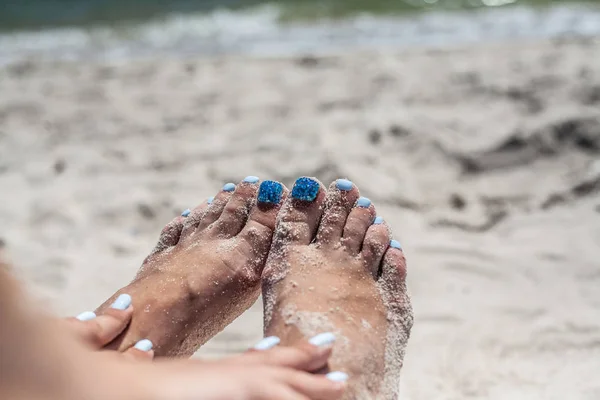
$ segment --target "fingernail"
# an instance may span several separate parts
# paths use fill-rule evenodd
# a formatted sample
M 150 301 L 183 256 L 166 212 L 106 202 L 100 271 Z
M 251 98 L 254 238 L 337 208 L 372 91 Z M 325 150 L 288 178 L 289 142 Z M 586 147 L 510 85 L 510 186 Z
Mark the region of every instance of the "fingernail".
M 373 224 L 382 224 L 384 220 L 383 219 L 382 217 L 377 216 L 374 221 Z
M 262 182 L 259 189 L 258 196 L 258 201 L 264 203 L 278 204 L 281 200 L 283 189 L 283 185 L 279 182 L 267 180 Z
M 76 316 L 75 318 L 81 321 L 88 321 L 93 319 L 96 318 L 96 314 L 95 313 L 90 311 L 86 311 Z
M 207 200 L 207 204 L 212 204 L 214 200 L 214 197 L 209 197 Z
M 315 336 L 310 339 L 309 342 L 311 344 L 318 347 L 323 347 L 328 346 L 335 342 L 336 338 L 334 334 L 330 332 L 325 332 L 327 333 L 322 333 Z
M 349 377 L 346 373 L 339 371 L 334 371 L 325 375 L 325 377 L 331 381 L 336 382 L 345 382 L 347 381 Z
M 280 343 L 280 338 L 276 336 L 271 336 L 263 339 L 254 346 L 253 349 L 258 350 L 267 350 L 272 348 L 276 346 Z
M 336 182 L 336 187 L 340 190 L 346 191 L 350 191 L 353 187 L 353 183 L 350 181 L 346 179 L 338 179 Z
M 360 197 L 357 201 L 356 205 L 359 207 L 368 208 L 371 204 L 371 200 L 365 197 Z
M 401 243 L 400 245 L 399 241 L 395 240 L 391 240 L 390 243 L 390 245 L 392 248 L 401 249 Z
M 302 177 L 297 179 L 292 190 L 291 196 L 295 199 L 305 201 L 314 201 L 319 191 L 320 185 L 316 180 L 306 177 Z
M 244 178 L 243 182 L 249 183 L 253 184 L 258 182 L 259 181 L 259 177 L 253 176 L 246 176 L 248 177 Z
M 119 310 L 124 310 L 128 308 L 131 304 L 132 300 L 130 295 L 126 294 L 121 294 L 115 301 L 111 306 L 111 308 Z
M 133 347 L 137 349 L 146 352 L 150 351 L 153 347 L 153 345 L 151 341 L 147 339 L 145 339 L 138 341 Z
M 223 186 L 222 190 L 227 192 L 231 192 L 235 190 L 235 184 L 233 183 L 228 183 Z
M 185 217 L 190 216 L 188 215 L 192 212 L 191 211 L 189 208 L 187 209 L 186 210 L 182 212 L 181 216 Z

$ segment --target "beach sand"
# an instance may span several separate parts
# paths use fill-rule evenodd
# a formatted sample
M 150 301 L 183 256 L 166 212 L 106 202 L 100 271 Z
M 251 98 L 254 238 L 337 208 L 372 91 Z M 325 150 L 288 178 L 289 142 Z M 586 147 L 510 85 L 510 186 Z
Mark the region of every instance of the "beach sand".
M 600 399 L 600 62 L 600 39 L 566 39 L 560 40 L 479 45 L 467 48 L 348 53 L 328 56 L 279 59 L 229 57 L 188 60 L 150 59 L 118 63 L 19 62 L 0 68 L 0 234 L 4 248 L 31 292 L 62 316 L 93 309 L 130 280 L 155 241 L 162 226 L 185 209 L 214 194 L 226 182 L 252 175 L 283 181 L 289 188 L 298 175 L 315 176 L 327 184 L 340 176 L 353 180 L 389 223 L 406 251 L 416 320 L 405 361 L 401 391 L 402 399 Z M 210 358 L 242 351 L 261 338 L 262 309 L 259 303 L 199 351 Z

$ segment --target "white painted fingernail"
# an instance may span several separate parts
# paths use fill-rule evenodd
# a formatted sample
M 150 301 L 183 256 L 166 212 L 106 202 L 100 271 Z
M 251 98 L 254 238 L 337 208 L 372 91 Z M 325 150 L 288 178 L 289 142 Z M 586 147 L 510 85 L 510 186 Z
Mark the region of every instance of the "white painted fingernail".
M 325 332 L 327 333 L 322 333 L 315 336 L 310 339 L 309 342 L 311 344 L 318 347 L 324 347 L 330 345 L 335 342 L 336 339 L 334 334 L 330 332 Z
M 119 310 L 126 310 L 131 304 L 132 300 L 130 295 L 126 294 L 121 294 L 115 301 L 111 306 L 111 308 Z
M 76 316 L 75 318 L 81 321 L 88 321 L 96 318 L 97 317 L 95 313 L 90 311 L 86 311 Z
M 145 339 L 138 341 L 134 346 L 134 348 L 138 349 L 138 350 L 146 352 L 150 351 L 153 347 L 153 345 L 151 341 L 147 339 Z
M 325 377 L 331 381 L 336 382 L 345 382 L 347 381 L 349 377 L 346 373 L 339 371 L 334 371 L 325 375 Z
M 280 338 L 276 336 L 271 336 L 263 339 L 254 346 L 253 349 L 258 350 L 267 350 L 272 348 L 276 346 L 280 343 Z

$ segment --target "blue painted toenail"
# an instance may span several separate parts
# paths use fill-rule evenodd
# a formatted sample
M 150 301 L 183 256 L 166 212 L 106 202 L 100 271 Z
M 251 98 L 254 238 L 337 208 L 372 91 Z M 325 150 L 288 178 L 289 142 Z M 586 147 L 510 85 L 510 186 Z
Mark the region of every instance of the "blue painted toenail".
M 235 184 L 231 183 L 228 183 L 223 186 L 222 190 L 227 192 L 231 192 L 235 190 Z
M 214 197 L 209 197 L 207 200 L 207 204 L 212 204 L 214 200 Z
M 396 240 L 391 240 L 390 243 L 390 245 L 392 248 L 401 249 L 401 247 L 400 243 Z
M 257 183 L 259 180 L 259 178 L 255 176 L 247 176 L 243 181 L 247 183 Z
M 373 224 L 382 224 L 383 222 L 383 218 L 379 216 L 377 216 L 374 221 Z
M 346 191 L 350 191 L 353 187 L 353 183 L 350 181 L 346 179 L 338 179 L 336 182 L 336 187 L 340 190 Z
M 192 212 L 191 211 L 190 209 L 186 209 L 186 210 L 182 212 L 181 216 L 185 217 L 190 216 L 188 215 Z
M 306 201 L 314 201 L 319 191 L 320 185 L 316 180 L 306 177 L 302 177 L 297 179 L 292 190 L 292 194 L 291 194 L 294 199 Z
M 371 200 L 365 197 L 360 197 L 357 201 L 356 205 L 359 207 L 368 208 L 371 204 Z
M 262 182 L 259 189 L 258 196 L 258 202 L 265 203 L 278 204 L 281 200 L 283 189 L 283 185 L 278 182 L 274 181 L 267 180 Z

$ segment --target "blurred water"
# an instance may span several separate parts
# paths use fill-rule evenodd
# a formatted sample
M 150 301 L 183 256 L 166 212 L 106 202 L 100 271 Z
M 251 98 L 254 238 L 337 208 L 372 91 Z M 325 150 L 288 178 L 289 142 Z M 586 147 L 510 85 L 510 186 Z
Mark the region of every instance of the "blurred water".
M 206 13 L 175 14 L 156 20 L 127 25 L 59 28 L 36 31 L 20 31 L 0 34 L 0 63 L 33 58 L 37 59 L 102 60 L 119 61 L 133 57 L 176 56 L 180 57 L 221 54 L 242 54 L 273 56 L 343 51 L 352 48 L 400 48 L 410 46 L 442 46 L 511 39 L 548 38 L 570 36 L 600 36 L 600 8 L 589 5 L 562 4 L 542 9 L 522 6 L 490 8 L 477 11 L 431 12 L 401 16 L 375 16 L 365 14 L 343 19 L 281 23 L 282 8 L 278 6 L 259 6 L 238 11 L 216 10 Z

